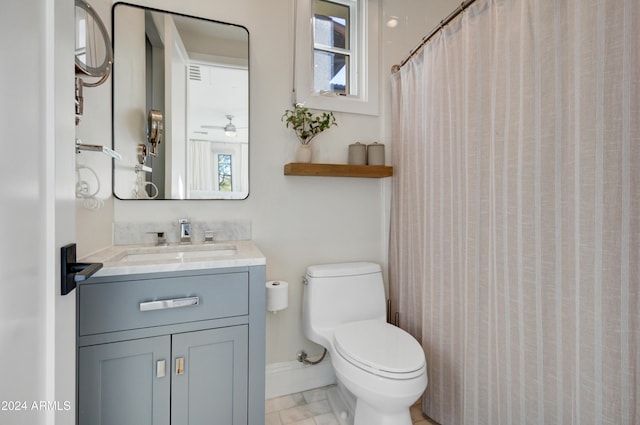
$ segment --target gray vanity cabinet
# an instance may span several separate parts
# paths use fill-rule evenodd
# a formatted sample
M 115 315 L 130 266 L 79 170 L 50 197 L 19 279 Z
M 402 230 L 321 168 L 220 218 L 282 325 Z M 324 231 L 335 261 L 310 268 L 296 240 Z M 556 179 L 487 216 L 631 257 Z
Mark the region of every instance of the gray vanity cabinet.
M 262 425 L 264 420 L 264 323 L 265 319 L 264 288 L 264 266 L 244 267 L 137 275 L 92 278 L 78 286 L 78 425 L 205 425 Z

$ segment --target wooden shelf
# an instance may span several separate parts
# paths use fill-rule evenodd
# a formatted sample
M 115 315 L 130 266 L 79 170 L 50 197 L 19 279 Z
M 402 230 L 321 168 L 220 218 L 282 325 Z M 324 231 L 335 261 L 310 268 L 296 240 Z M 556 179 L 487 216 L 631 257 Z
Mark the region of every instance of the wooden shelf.
M 376 178 L 389 177 L 393 175 L 393 167 L 389 166 L 349 165 L 351 164 L 328 164 L 306 163 L 289 163 L 284 166 L 284 175 L 309 176 L 347 177 L 353 177 Z

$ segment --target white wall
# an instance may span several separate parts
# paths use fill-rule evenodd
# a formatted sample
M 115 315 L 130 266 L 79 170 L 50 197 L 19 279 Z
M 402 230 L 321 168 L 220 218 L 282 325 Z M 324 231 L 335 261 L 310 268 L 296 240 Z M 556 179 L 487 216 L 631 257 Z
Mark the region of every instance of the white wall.
M 134 2 L 142 5 L 244 25 L 250 31 L 251 138 L 250 179 L 249 199 L 241 201 L 113 201 L 113 221 L 165 221 L 188 217 L 194 221 L 209 219 L 249 219 L 252 223 L 253 238 L 267 257 L 267 278 L 290 281 L 290 308 L 267 319 L 267 364 L 293 360 L 298 349 L 305 349 L 312 355 L 320 352 L 320 348 L 307 341 L 302 334 L 300 302 L 302 295 L 301 277 L 309 264 L 337 261 L 368 260 L 387 264 L 389 179 L 362 179 L 283 176 L 283 164 L 293 161 L 297 142 L 294 135 L 282 125 L 280 118 L 285 109 L 290 107 L 292 48 L 292 0 L 238 0 L 231 5 L 224 0 L 151 0 Z M 388 78 L 391 65 L 400 61 L 425 33 L 458 4 L 452 0 L 435 0 L 427 3 L 416 0 L 381 0 L 383 21 L 391 15 L 400 17 L 400 25 L 392 30 L 383 26 L 381 77 L 383 114 L 379 117 L 337 113 L 338 126 L 321 135 L 313 142 L 314 162 L 346 162 L 348 144 L 356 141 L 385 143 L 390 157 Z M 96 243 L 82 235 L 90 233 L 102 240 L 110 240 L 110 230 L 101 219 L 105 213 L 96 213 L 96 222 L 101 224 L 94 229 L 90 214 L 82 213 L 83 221 L 77 228 L 85 254 L 94 250 Z M 94 96 L 87 89 L 85 97 Z M 109 182 L 108 174 L 101 180 Z
M 104 206 L 96 210 L 90 210 L 82 207 L 82 202 L 77 201 L 76 218 L 76 233 L 78 252 L 79 257 L 89 254 L 111 244 L 112 240 L 113 205 L 111 172 L 112 168 L 111 158 L 100 153 L 87 151 L 82 151 L 76 158 L 76 166 L 86 166 L 95 171 L 99 178 L 99 189 L 97 197 L 104 202 Z M 111 107 L 111 94 L 112 80 L 110 76 L 103 84 L 97 87 L 84 89 L 84 113 L 76 130 L 76 136 L 87 144 L 112 146 Z M 91 4 L 104 22 L 106 28 L 110 31 L 111 27 L 111 0 L 90 0 Z M 97 189 L 97 183 L 92 178 L 89 170 L 80 170 L 81 179 L 87 179 L 92 191 Z
M 0 375 L 0 400 L 7 403 L 0 412 L 0 424 L 74 424 L 75 368 L 75 295 L 60 296 L 59 247 L 74 240 L 74 164 L 73 77 L 71 65 L 73 58 L 73 1 L 24 0 L 3 2 L 0 17 L 0 46 L 5 62 L 0 72 L 2 151 L 0 158 L 0 217 L 5 225 L 0 245 L 0 362 L 3 366 Z M 18 411 L 9 401 L 21 401 Z M 41 407 L 40 402 L 50 403 L 48 408 Z

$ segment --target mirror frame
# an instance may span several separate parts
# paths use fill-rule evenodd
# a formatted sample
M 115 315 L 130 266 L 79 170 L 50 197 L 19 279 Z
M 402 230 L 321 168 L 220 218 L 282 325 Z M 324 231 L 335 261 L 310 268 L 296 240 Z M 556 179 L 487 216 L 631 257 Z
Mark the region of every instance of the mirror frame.
M 244 197 L 235 197 L 225 198 L 221 197 L 201 198 L 161 198 L 157 199 L 151 198 L 122 198 L 116 194 L 116 171 L 115 160 L 112 169 L 112 192 L 114 197 L 119 200 L 128 201 L 144 201 L 148 200 L 161 201 L 210 201 L 245 200 L 249 197 L 251 184 L 250 185 L 251 175 L 250 169 L 251 159 L 251 133 L 250 128 L 251 116 L 251 109 L 250 64 L 251 60 L 250 47 L 250 33 L 248 28 L 242 25 L 198 16 L 136 4 L 118 1 L 112 5 L 111 12 L 111 23 L 112 27 L 111 36 L 114 54 L 115 55 L 116 36 L 115 31 L 116 26 L 115 17 L 117 6 L 127 6 L 151 12 L 162 13 L 180 17 L 193 19 L 210 23 L 222 25 L 241 29 L 246 32 L 246 47 L 247 55 L 246 59 L 247 67 L 247 125 L 247 143 L 246 176 L 247 187 L 245 191 L 235 193 L 242 193 Z M 112 84 L 112 103 L 111 107 L 112 123 L 112 146 L 115 150 L 115 104 L 116 90 L 115 81 Z M 111 68 L 111 73 L 115 74 L 117 63 Z M 146 144 L 148 140 L 141 140 Z

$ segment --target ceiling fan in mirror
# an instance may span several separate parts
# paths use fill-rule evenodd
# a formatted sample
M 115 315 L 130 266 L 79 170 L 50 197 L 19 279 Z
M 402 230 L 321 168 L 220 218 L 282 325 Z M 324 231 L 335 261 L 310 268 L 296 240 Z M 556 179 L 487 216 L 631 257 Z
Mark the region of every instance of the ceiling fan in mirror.
M 222 126 L 210 125 L 201 125 L 201 128 L 210 129 L 220 129 L 224 130 L 224 134 L 228 137 L 236 137 L 238 128 L 245 129 L 248 127 L 238 127 L 233 124 L 233 120 L 234 116 L 232 115 L 226 115 L 226 118 L 230 121 L 226 125 Z

